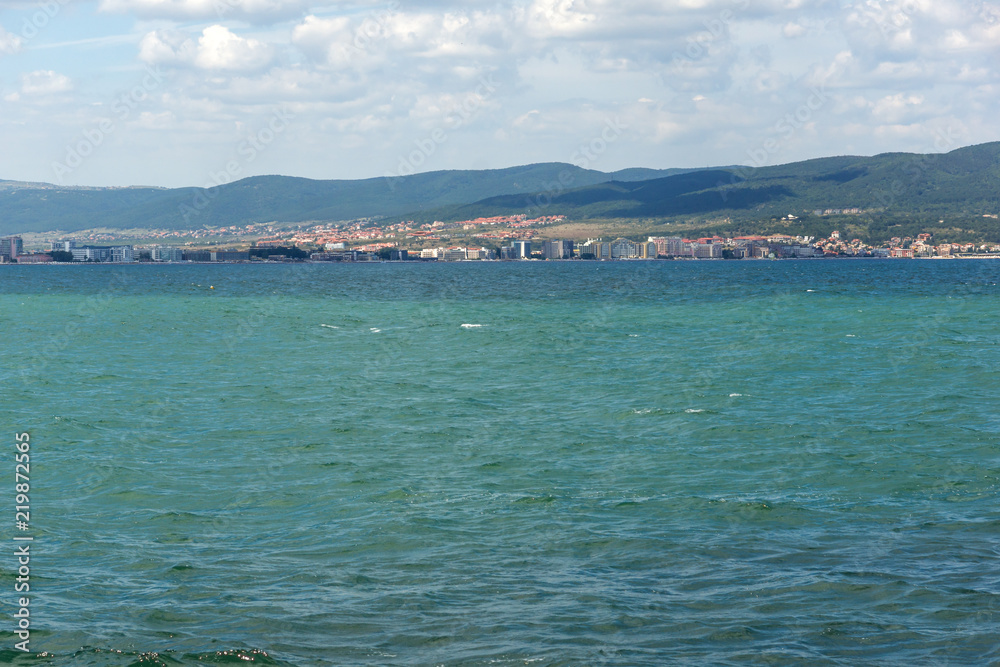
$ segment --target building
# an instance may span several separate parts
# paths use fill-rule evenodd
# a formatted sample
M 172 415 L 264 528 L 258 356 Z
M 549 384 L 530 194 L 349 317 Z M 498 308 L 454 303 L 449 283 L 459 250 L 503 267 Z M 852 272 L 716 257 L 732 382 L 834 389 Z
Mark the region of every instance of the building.
M 70 252 L 78 246 L 75 240 L 59 240 L 57 241 L 50 241 L 50 251 L 57 251 Z
M 797 245 L 783 245 L 778 249 L 781 257 L 787 257 L 804 258 L 817 257 L 822 257 L 825 253 L 821 250 L 811 246 Z
M 659 254 L 656 242 L 634 242 L 628 239 L 620 238 L 613 241 L 610 245 L 610 255 L 612 259 L 655 259 Z
M 19 255 L 16 261 L 20 264 L 32 264 L 53 262 L 53 258 L 47 254 L 36 253 L 36 254 Z
M 522 259 L 529 258 L 531 257 L 532 248 L 530 240 L 519 240 L 513 242 L 512 247 L 514 250 L 514 257 Z
M 183 251 L 179 248 L 171 246 L 165 246 L 155 245 L 150 248 L 151 260 L 155 262 L 168 262 L 183 261 Z
M 611 243 L 590 239 L 580 248 L 580 257 L 588 259 L 605 260 L 611 259 Z
M 648 242 L 654 243 L 656 250 L 658 256 L 679 256 L 685 254 L 684 242 L 681 237 L 649 237 Z
M 392 249 L 390 252 L 390 261 L 404 261 L 408 260 L 408 251 L 404 249 Z
M 219 262 L 242 261 L 250 261 L 249 251 L 222 250 L 218 251 L 196 250 L 185 250 L 182 255 L 184 261 L 199 262 Z M 271 256 L 272 259 L 278 256 Z
M 8 237 L 0 238 L 0 261 L 10 261 L 14 260 L 23 253 L 23 239 L 19 236 L 12 236 Z
M 110 261 L 117 263 L 130 263 L 134 261 L 133 246 L 117 246 L 110 248 Z
M 558 239 L 554 240 L 546 241 L 543 246 L 543 254 L 546 259 L 568 259 L 573 257 L 573 241 Z
M 73 256 L 73 261 L 80 262 L 105 262 L 110 260 L 111 256 L 111 248 L 107 247 L 91 246 L 84 246 L 80 247 L 75 247 L 70 251 Z
M 249 251 L 222 250 L 223 251 L 212 251 L 210 254 L 211 256 L 209 261 L 218 262 L 249 261 L 250 258 Z
M 721 244 L 713 243 L 703 243 L 694 241 L 687 244 L 688 250 L 687 255 L 696 258 L 706 259 L 715 258 L 721 258 L 723 249 Z
M 468 259 L 468 255 L 465 248 L 453 247 L 455 248 L 449 248 L 444 250 L 439 259 L 443 261 L 460 261 Z
M 640 253 L 639 244 L 635 243 L 628 239 L 623 238 L 619 238 L 610 243 L 610 255 L 612 259 L 633 259 L 638 258 Z
M 310 260 L 315 261 L 342 261 L 351 262 L 358 261 L 363 253 L 356 250 L 345 249 L 331 252 L 310 253 Z
M 73 261 L 80 262 L 105 262 L 128 263 L 135 261 L 133 246 L 116 246 L 112 247 L 92 246 L 74 246 L 63 245 L 63 247 L 70 247 L 69 251 L 73 257 Z
M 483 247 L 477 248 L 470 248 L 467 249 L 467 255 L 469 260 L 490 260 L 495 258 L 494 252 L 491 250 Z
M 733 238 L 733 257 L 738 259 L 745 258 L 757 258 L 766 256 L 768 254 L 767 245 L 767 237 L 761 236 L 742 236 Z

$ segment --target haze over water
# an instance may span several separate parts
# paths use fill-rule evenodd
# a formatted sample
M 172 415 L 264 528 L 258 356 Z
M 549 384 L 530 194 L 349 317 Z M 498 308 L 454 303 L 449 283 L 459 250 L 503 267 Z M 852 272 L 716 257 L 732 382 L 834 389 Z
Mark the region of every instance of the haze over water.
M 987 664 L 998 661 L 1000 513 L 996 502 L 1000 457 L 996 370 L 1000 366 L 1000 261 L 885 261 L 528 263 L 224 266 L 0 266 L 0 421 L 8 435 L 27 430 L 32 436 L 32 648 L 51 654 L 37 661 L 4 647 L 0 661 L 60 665 L 243 663 L 289 665 L 728 665 Z M 8 584 L 3 600 L 12 607 L 15 563 L 11 546 L 0 562 Z

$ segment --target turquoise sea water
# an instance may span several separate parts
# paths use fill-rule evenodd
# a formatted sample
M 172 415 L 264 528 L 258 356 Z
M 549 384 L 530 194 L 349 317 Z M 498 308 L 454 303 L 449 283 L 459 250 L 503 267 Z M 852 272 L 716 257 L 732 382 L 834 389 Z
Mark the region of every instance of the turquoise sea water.
M 54 665 L 204 664 L 333 665 L 979 665 L 1000 663 L 1000 414 L 999 261 L 921 261 L 395 264 L 365 265 L 0 267 L 0 427 L 13 480 L 15 431 L 31 433 L 31 648 L 39 657 L 14 652 L 14 488 L 7 486 L 8 524 L 3 527 L 0 662 Z

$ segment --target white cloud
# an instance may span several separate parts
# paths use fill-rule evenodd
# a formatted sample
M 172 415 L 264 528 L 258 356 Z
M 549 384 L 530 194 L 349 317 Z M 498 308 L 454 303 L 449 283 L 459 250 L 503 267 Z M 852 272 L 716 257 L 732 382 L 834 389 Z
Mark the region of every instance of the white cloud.
M 599 16 L 595 11 L 588 11 L 588 2 L 575 0 L 535 0 L 528 6 L 526 22 L 533 36 L 545 38 L 556 36 L 576 36 L 584 34 L 598 25 Z
M 204 29 L 197 42 L 175 31 L 154 31 L 144 36 L 140 44 L 139 57 L 148 64 L 172 64 L 193 66 L 205 70 L 238 72 L 260 70 L 271 63 L 276 53 L 273 46 L 252 38 L 242 38 L 220 25 L 213 25 Z
M 196 48 L 193 41 L 177 31 L 163 30 L 158 30 L 146 34 L 140 42 L 139 58 L 149 64 L 165 64 L 192 63 L 196 56 Z
M 196 65 L 204 69 L 237 70 L 254 70 L 262 68 L 269 64 L 274 55 L 272 47 L 255 39 L 244 39 L 232 33 L 223 26 L 215 25 L 205 29 L 198 43 L 198 51 L 195 61 Z
M 913 112 L 922 110 L 925 99 L 923 95 L 908 95 L 899 93 L 884 97 L 874 104 L 872 112 L 875 117 L 884 123 L 898 124 L 902 121 L 910 118 Z
M 802 23 L 790 22 L 785 25 L 782 30 L 783 35 L 788 38 L 794 38 L 803 36 L 807 32 L 807 28 Z
M 351 59 L 351 50 L 358 50 L 353 42 L 354 30 L 350 19 L 346 17 L 338 17 L 325 19 L 310 15 L 292 30 L 292 42 L 307 53 L 315 60 L 324 61 L 334 66 L 346 65 Z
M 993 111 L 1000 100 L 1000 10 L 994 2 L 959 0 L 563 0 L 351 0 L 317 0 L 306 5 L 304 0 L 100 0 L 100 10 L 138 16 L 138 61 L 170 71 L 160 90 L 132 114 L 129 131 L 145 132 L 180 164 L 208 163 L 229 152 L 280 105 L 293 107 L 296 121 L 281 140 L 288 143 L 284 161 L 269 162 L 279 149 L 262 154 L 252 168 L 321 178 L 381 175 L 433 129 L 446 128 L 448 137 L 421 169 L 499 166 L 535 161 L 568 160 L 578 146 L 600 134 L 608 118 L 620 116 L 628 128 L 595 168 L 735 164 L 772 137 L 781 139 L 771 163 L 837 153 L 933 149 L 933 132 L 940 124 L 968 128 L 970 141 L 1000 139 L 1000 119 Z M 85 75 L 92 47 L 83 33 L 59 46 L 81 57 L 80 69 L 62 69 L 73 81 L 35 76 L 25 89 L 9 85 L 0 92 L 5 100 L 50 104 L 49 124 L 75 130 L 89 114 L 105 113 L 114 94 L 91 81 L 115 81 L 120 93 L 136 84 L 135 62 L 106 63 L 101 77 Z M 30 104 L 9 104 L 0 124 L 32 123 Z M 499 85 L 494 93 L 476 92 L 481 78 L 492 76 Z M 447 122 L 463 104 L 475 108 L 460 125 Z M 775 125 L 792 116 L 796 131 L 787 139 Z M 4 63 L 25 63 L 39 51 L 29 49 Z M 39 58 L 22 68 L 47 72 L 48 62 Z M 164 183 L 163 177 L 126 174 L 123 178 Z M 183 182 L 190 170 L 177 168 L 171 183 Z
M 46 96 L 70 91 L 74 86 L 68 77 L 50 70 L 39 70 L 22 75 L 21 93 L 26 96 Z
M 0 54 L 13 54 L 18 53 L 21 49 L 24 41 L 18 36 L 8 32 L 0 25 Z

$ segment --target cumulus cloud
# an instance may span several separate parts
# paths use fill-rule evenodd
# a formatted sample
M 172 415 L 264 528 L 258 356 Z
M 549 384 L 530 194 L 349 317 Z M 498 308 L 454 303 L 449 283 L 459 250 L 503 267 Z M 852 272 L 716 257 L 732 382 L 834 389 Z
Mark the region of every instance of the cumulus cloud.
M 910 0 L 902 3 L 857 3 L 848 10 L 843 22 L 844 35 L 860 53 L 885 59 L 889 56 L 897 60 L 922 57 L 932 60 L 953 57 L 955 51 L 986 53 L 996 53 L 1000 47 L 1000 10 L 991 3 L 981 2 L 962 2 L 958 0 Z
M 697 12 L 648 0 L 534 0 L 524 5 L 516 4 L 508 8 L 468 9 L 459 7 L 437 10 L 405 7 L 399 10 L 384 9 L 364 14 L 332 17 L 306 16 L 292 31 L 292 41 L 315 61 L 334 67 L 362 67 L 385 58 L 418 58 L 421 65 L 435 59 L 457 58 L 470 59 L 496 67 L 570 49 L 587 57 L 596 69 L 626 71 L 683 57 L 696 61 L 710 54 L 729 53 L 729 26 L 740 17 L 738 11 L 744 0 L 712 0 L 713 12 Z
M 260 70 L 270 64 L 275 55 L 273 46 L 252 38 L 242 38 L 220 24 L 206 27 L 197 41 L 176 31 L 159 30 L 146 34 L 140 43 L 139 58 L 149 64 L 178 65 L 192 66 L 205 70 L 228 71 L 236 72 Z
M 595 168 L 743 163 L 769 139 L 778 147 L 766 156 L 771 163 L 834 153 L 932 149 L 937 129 L 958 126 L 985 140 L 1000 138 L 1000 121 L 993 112 L 1000 99 L 1000 6 L 981 0 L 563 0 L 353 0 L 131 0 L 100 0 L 100 10 L 139 16 L 144 27 L 137 54 L 140 63 L 171 70 L 161 92 L 134 115 L 136 127 L 167 136 L 176 131 L 178 149 L 213 158 L 225 136 L 240 144 L 232 129 L 250 127 L 276 105 L 291 105 L 296 121 L 283 141 L 300 132 L 286 164 L 303 165 L 301 175 L 346 177 L 379 174 L 398 165 L 398 155 L 439 127 L 449 134 L 422 169 L 496 165 L 566 159 L 616 117 L 627 127 Z M 27 91 L 73 85 L 39 77 L 37 84 L 0 90 L 8 101 L 64 99 Z M 78 81 L 63 96 L 77 103 L 65 117 L 79 118 L 86 93 L 76 71 L 64 70 Z M 17 37 L 0 33 L 0 51 L 20 47 Z M 262 156 L 254 168 L 282 171 Z M 496 81 L 495 89 L 483 94 L 483 79 Z M 47 71 L 42 61 L 24 69 Z M 329 154 L 344 155 L 333 167 Z M 123 91 L 135 83 L 122 77 Z
M 238 37 L 223 26 L 215 25 L 205 29 L 199 41 L 195 64 L 204 69 L 239 70 L 255 70 L 266 66 L 273 58 L 273 50 L 271 46 L 257 40 Z
M 313 13 L 299 19 L 288 32 L 289 46 L 305 58 L 297 65 L 260 72 L 261 63 L 272 63 L 276 45 L 252 44 L 217 25 L 196 40 L 166 33 L 150 33 L 140 49 L 145 62 L 173 62 L 234 77 L 190 82 L 189 94 L 223 100 L 224 104 L 254 104 L 270 99 L 294 100 L 302 105 L 300 119 L 313 109 L 322 132 L 350 132 L 353 142 L 374 141 L 389 128 L 418 133 L 447 117 L 456 100 L 467 100 L 479 77 L 495 74 L 504 86 L 462 130 L 482 133 L 483 141 L 533 141 L 541 145 L 557 136 L 589 132 L 601 114 L 629 113 L 633 132 L 644 148 L 691 142 L 691 148 L 711 134 L 720 150 L 740 137 L 751 146 L 776 133 L 775 124 L 819 92 L 822 103 L 775 157 L 799 158 L 842 130 L 846 136 L 866 123 L 874 127 L 912 128 L 947 109 L 937 93 L 921 94 L 929 81 L 976 82 L 978 99 L 988 95 L 981 86 L 998 81 L 985 56 L 998 50 L 991 24 L 956 0 L 912 0 L 906 3 L 832 3 L 822 0 L 690 0 L 667 4 L 659 0 L 533 0 L 508 6 L 441 0 L 434 5 L 371 5 L 368 11 Z M 248 63 L 241 74 L 237 62 Z

